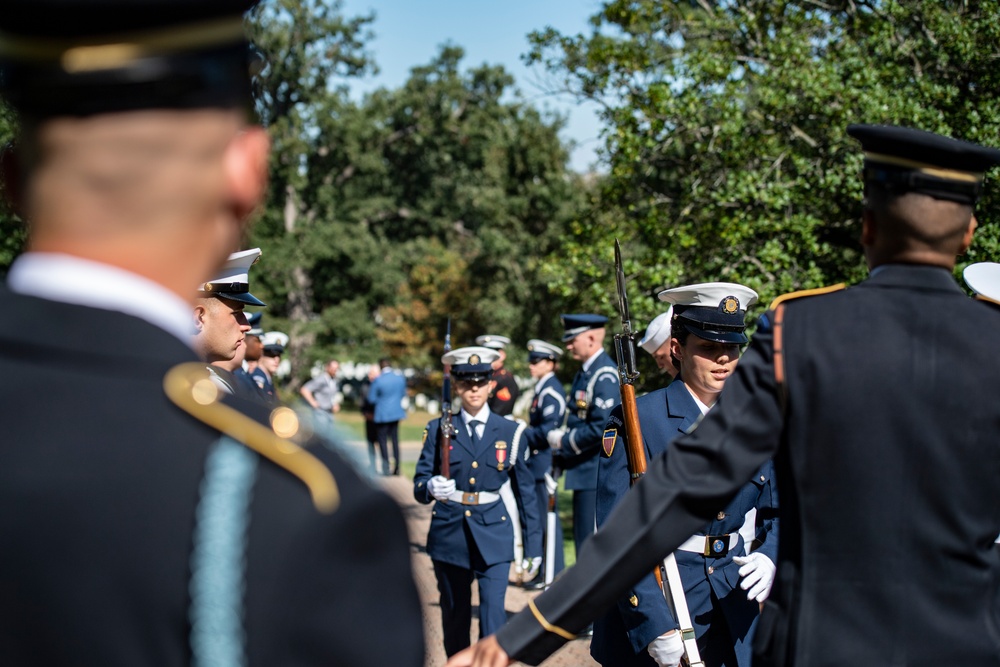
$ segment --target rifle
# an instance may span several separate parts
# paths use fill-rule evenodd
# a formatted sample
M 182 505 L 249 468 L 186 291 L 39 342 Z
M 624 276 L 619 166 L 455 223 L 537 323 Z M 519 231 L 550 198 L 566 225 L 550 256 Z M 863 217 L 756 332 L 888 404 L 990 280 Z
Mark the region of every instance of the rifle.
M 455 428 L 452 422 L 451 391 L 451 383 L 450 364 L 445 364 L 443 368 L 442 397 L 442 415 L 439 423 L 440 473 L 446 479 L 450 477 L 450 453 L 452 437 L 455 433 Z M 450 318 L 448 318 L 444 347 L 444 354 L 447 355 L 451 350 Z
M 614 335 L 615 350 L 617 356 L 627 464 L 630 475 L 630 485 L 634 486 L 646 473 L 647 463 L 636 404 L 634 382 L 640 376 L 637 369 L 635 342 L 631 324 L 624 272 L 622 266 L 620 243 L 615 239 L 615 260 L 616 282 L 622 326 L 622 332 Z M 665 597 L 672 607 L 679 625 L 685 652 L 684 663 L 693 667 L 704 664 L 701 660 L 694 631 L 675 559 L 672 553 L 663 561 L 669 583 L 664 584 L 663 575 L 658 565 L 654 571 L 655 578 Z

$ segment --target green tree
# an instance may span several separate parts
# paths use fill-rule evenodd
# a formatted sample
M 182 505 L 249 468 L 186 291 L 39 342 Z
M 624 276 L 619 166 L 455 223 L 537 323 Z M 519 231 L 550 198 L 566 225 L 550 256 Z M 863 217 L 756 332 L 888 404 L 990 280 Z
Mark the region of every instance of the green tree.
M 461 71 L 462 49 L 447 45 L 431 63 L 414 69 L 404 87 L 378 90 L 356 104 L 330 79 L 362 74 L 373 66 L 364 53 L 363 34 L 371 17 L 349 21 L 339 18 L 339 4 L 320 12 L 312 3 L 287 0 L 278 11 L 254 16 L 260 31 L 257 39 L 273 64 L 261 76 L 261 115 L 268 123 L 275 146 L 271 195 L 250 239 L 265 250 L 261 265 L 256 270 L 268 308 L 266 328 L 286 325 L 292 337 L 292 364 L 303 371 L 312 359 L 334 353 L 370 360 L 387 351 L 404 364 L 435 365 L 447 317 L 453 317 L 456 345 L 490 326 L 526 340 L 547 319 L 553 302 L 537 289 L 540 258 L 557 246 L 564 223 L 574 213 L 581 185 L 566 172 L 567 151 L 557 135 L 564 119 L 543 115 L 520 98 L 503 67 L 487 66 Z M 326 61 L 353 54 L 338 65 Z
M 262 51 L 265 67 L 256 78 L 257 111 L 269 131 L 273 143 L 270 167 L 271 185 L 269 197 L 251 231 L 250 242 L 262 246 L 264 253 L 254 275 L 269 306 L 265 314 L 265 328 L 284 328 L 291 336 L 288 354 L 294 368 L 304 370 L 326 350 L 315 347 L 316 337 L 342 313 L 328 312 L 316 300 L 316 277 L 323 278 L 336 262 L 338 242 L 343 236 L 335 234 L 324 215 L 334 174 L 322 168 L 329 149 L 322 138 L 322 129 L 334 118 L 350 117 L 354 110 L 344 84 L 345 80 L 374 70 L 374 65 L 365 48 L 373 16 L 343 17 L 339 0 L 279 0 L 258 5 L 248 17 L 250 39 Z M 340 311 L 352 309 L 349 302 L 340 304 Z
M 860 230 L 861 154 L 844 130 L 849 123 L 887 123 L 913 126 L 1000 147 L 1000 114 L 992 98 L 1000 76 L 995 64 L 1000 51 L 1000 17 L 996 2 L 921 0 L 835 0 L 830 2 L 751 0 L 620 0 L 604 4 L 587 35 L 563 35 L 551 29 L 534 33 L 528 61 L 546 66 L 564 89 L 602 104 L 609 173 L 589 219 L 575 229 L 561 256 L 550 261 L 571 271 L 549 270 L 554 289 L 565 291 L 596 277 L 594 267 L 607 265 L 613 235 L 623 237 L 632 283 L 650 289 L 687 282 L 725 280 L 747 283 L 759 291 L 764 305 L 779 293 L 864 277 L 857 238 Z M 998 258 L 996 224 L 983 233 L 968 259 Z M 977 210 L 982 223 L 998 218 L 998 195 L 991 193 Z M 639 299 L 635 311 L 648 319 L 659 309 L 651 299 Z
M 13 211 L 8 201 L 7 192 L 3 192 L 4 196 L 0 198 L 0 278 L 5 276 L 11 264 L 19 253 L 23 251 L 27 238 L 27 225 Z M 4 104 L 0 104 L 0 147 L 5 152 L 4 160 L 8 167 L 13 167 L 11 145 L 16 136 L 17 126 L 13 112 Z

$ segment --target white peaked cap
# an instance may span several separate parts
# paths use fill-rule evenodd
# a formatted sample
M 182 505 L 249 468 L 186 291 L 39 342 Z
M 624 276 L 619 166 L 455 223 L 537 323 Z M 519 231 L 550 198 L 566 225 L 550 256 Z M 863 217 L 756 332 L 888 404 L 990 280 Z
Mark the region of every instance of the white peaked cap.
M 758 294 L 750 288 L 740 284 L 725 282 L 710 282 L 678 287 L 661 291 L 658 295 L 659 300 L 682 306 L 689 306 L 717 308 L 722 300 L 731 295 L 739 301 L 739 310 L 746 310 L 758 300 Z
M 283 348 L 288 346 L 289 340 L 289 336 L 283 332 L 277 331 L 271 331 L 263 334 L 260 339 L 262 344 L 265 346 L 279 346 Z
M 981 262 L 967 266 L 963 272 L 963 278 L 968 287 L 977 294 L 993 301 L 1000 302 L 1000 263 L 992 262 Z
M 560 347 L 540 339 L 532 339 L 528 341 L 527 348 L 529 352 L 529 357 L 546 358 L 554 360 L 561 356 L 564 350 Z
M 448 365 L 455 366 L 491 364 L 500 358 L 496 350 L 480 346 L 471 346 L 455 349 L 442 356 L 442 363 Z
M 671 332 L 671 320 L 673 313 L 673 308 L 671 305 L 666 312 L 659 315 L 651 321 L 643 337 L 637 344 L 648 353 L 652 355 L 670 338 Z
M 503 349 L 512 342 L 509 337 L 491 334 L 487 334 L 476 337 L 475 341 L 476 345 L 498 350 Z
M 204 293 L 233 300 L 254 306 L 264 306 L 265 304 L 250 293 L 249 284 L 249 271 L 251 266 L 258 261 L 261 255 L 260 247 L 230 254 L 224 265 L 207 281 L 198 286 L 198 291 Z

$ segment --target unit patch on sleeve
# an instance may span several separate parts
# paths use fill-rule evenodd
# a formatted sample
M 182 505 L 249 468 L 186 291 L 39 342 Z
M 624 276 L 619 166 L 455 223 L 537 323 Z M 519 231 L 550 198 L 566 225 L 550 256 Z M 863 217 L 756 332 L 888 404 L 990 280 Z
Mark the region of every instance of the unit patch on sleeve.
M 605 456 L 610 457 L 614 449 L 617 438 L 617 429 L 608 429 L 604 431 L 602 441 L 602 448 Z

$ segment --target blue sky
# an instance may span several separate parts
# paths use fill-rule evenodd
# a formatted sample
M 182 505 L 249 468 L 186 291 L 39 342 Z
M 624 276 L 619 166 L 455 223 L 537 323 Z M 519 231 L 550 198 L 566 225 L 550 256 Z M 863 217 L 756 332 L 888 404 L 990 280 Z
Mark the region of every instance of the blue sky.
M 571 155 L 571 167 L 578 171 L 586 171 L 596 160 L 600 127 L 593 104 L 582 106 L 567 97 L 547 94 L 538 85 L 547 75 L 540 69 L 523 66 L 520 56 L 528 50 L 527 33 L 550 25 L 563 33 L 588 32 L 587 19 L 601 8 L 599 0 L 343 0 L 343 12 L 347 17 L 375 11 L 374 39 L 369 45 L 381 72 L 373 79 L 351 83 L 352 90 L 361 93 L 381 86 L 396 87 L 405 82 L 412 67 L 428 63 L 436 54 L 440 45 L 450 41 L 466 51 L 463 68 L 471 68 L 483 63 L 502 64 L 514 77 L 525 98 L 541 109 L 552 109 L 570 117 L 562 137 L 577 141 L 578 147 Z

